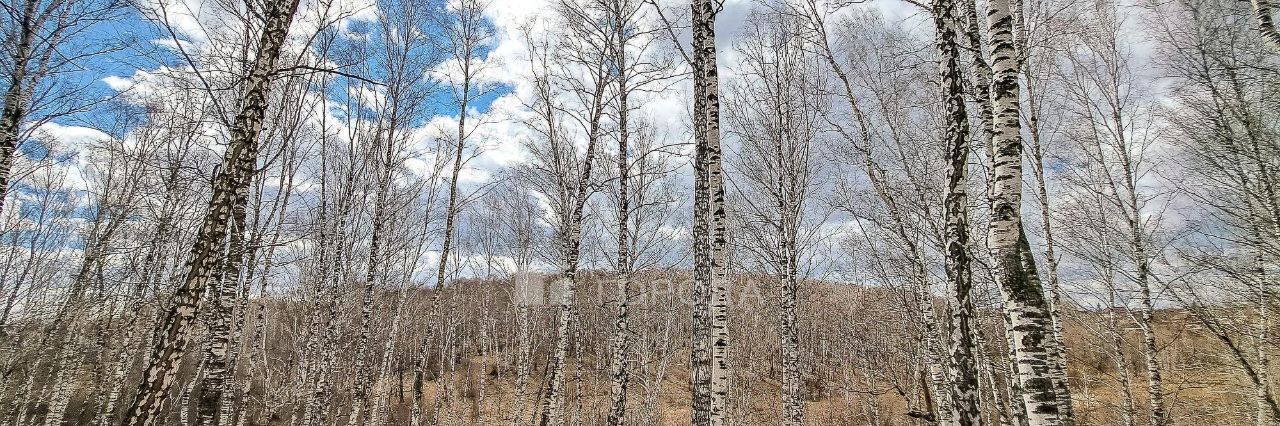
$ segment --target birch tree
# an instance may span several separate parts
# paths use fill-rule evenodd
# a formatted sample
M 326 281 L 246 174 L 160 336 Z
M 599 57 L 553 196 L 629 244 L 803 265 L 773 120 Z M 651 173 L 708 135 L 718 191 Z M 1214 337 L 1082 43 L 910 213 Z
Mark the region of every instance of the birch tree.
M 612 32 L 606 52 L 613 71 L 614 99 L 612 118 L 616 127 L 616 175 L 610 177 L 616 183 L 616 253 L 615 266 L 617 281 L 614 297 L 617 309 L 610 346 L 610 408 L 606 421 L 613 425 L 622 424 L 626 418 L 626 404 L 631 373 L 628 364 L 631 340 L 629 302 L 632 292 L 632 276 L 644 253 L 641 244 L 649 240 L 636 234 L 654 231 L 641 226 L 646 224 L 642 219 L 653 202 L 647 183 L 654 181 L 643 174 L 664 172 L 659 161 L 649 158 L 656 156 L 651 127 L 645 125 L 644 116 L 636 116 L 637 105 L 633 99 L 642 99 L 648 92 L 660 89 L 671 76 L 673 67 L 670 56 L 657 52 L 656 41 L 663 36 L 644 2 L 636 0 L 605 0 L 598 5 L 605 27 Z
M 728 423 L 727 406 L 730 395 L 729 334 L 729 308 L 725 194 L 720 141 L 720 96 L 715 39 L 715 20 L 724 3 L 713 0 L 695 0 L 691 2 L 693 38 L 690 55 L 693 78 L 694 193 L 693 236 L 694 289 L 693 334 L 691 369 L 693 424 L 719 425 Z
M 927 5 L 808 0 L 669 4 L 645 0 L 563 0 L 541 8 L 520 3 L 380 1 L 373 5 L 225 1 L 137 3 L 137 13 L 119 13 L 121 34 L 84 26 L 47 33 L 92 1 L 66 0 L 33 5 L 45 17 L 30 52 L 55 44 L 44 71 L 32 55 L 0 237 L 0 417 L 15 425 L 101 424 L 730 424 L 1125 424 L 1185 422 L 1265 425 L 1280 417 L 1273 384 L 1280 225 L 1277 60 L 1253 1 L 1193 0 L 1136 4 L 938 0 Z M 27 2 L 11 1 L 0 15 L 8 35 L 0 68 L 11 69 Z M 1032 167 L 1037 222 L 1028 232 L 1020 220 L 1022 155 Z M 131 48 L 128 62 L 97 62 L 122 43 Z M 112 103 L 94 104 L 95 84 L 116 91 Z M 720 71 L 726 69 L 724 132 L 720 128 Z M 150 52 L 131 33 L 155 30 Z M 678 119 L 690 94 L 693 116 Z
M 1009 1 L 997 0 L 988 3 L 987 20 L 989 42 L 986 51 L 993 73 L 990 92 L 993 114 L 993 137 L 988 185 L 992 216 L 988 232 L 988 242 L 996 268 L 996 279 L 1001 291 L 1017 376 L 1023 392 L 1022 397 L 1030 426 L 1055 425 L 1070 421 L 1070 417 L 1061 412 L 1059 390 L 1053 384 L 1062 377 L 1055 377 L 1053 365 L 1054 352 L 1059 348 L 1052 333 L 1052 315 L 1040 281 L 1021 220 L 1022 146 L 1019 97 L 1019 54 L 1015 49 L 1013 22 Z
M 1140 118 L 1148 108 L 1138 94 L 1143 89 L 1126 65 L 1131 59 L 1125 52 L 1129 49 L 1117 38 L 1125 19 L 1114 5 L 1103 3 L 1098 5 L 1090 26 L 1094 31 L 1084 32 L 1080 44 L 1083 51 L 1073 56 L 1065 85 L 1068 95 L 1076 105 L 1077 119 L 1086 126 L 1074 139 L 1083 141 L 1079 152 L 1096 181 L 1089 185 L 1099 198 L 1108 204 L 1107 209 L 1123 219 L 1122 232 L 1133 271 L 1128 274 L 1137 290 L 1139 307 L 1137 322 L 1142 331 L 1143 360 L 1146 365 L 1150 412 L 1149 425 L 1164 425 L 1169 416 L 1164 401 L 1163 383 L 1153 319 L 1155 305 L 1152 267 L 1158 248 L 1152 240 L 1162 215 L 1157 211 L 1161 196 L 1141 184 L 1154 171 L 1156 160 L 1151 153 L 1154 142 L 1149 124 Z
M 929 271 L 933 268 L 928 253 L 941 246 L 940 223 L 931 206 L 938 203 L 935 187 L 942 187 L 941 179 L 927 179 L 918 171 L 938 167 L 939 162 L 911 158 L 925 158 L 920 150 L 929 151 L 933 148 L 912 145 L 912 139 L 929 137 L 913 126 L 914 107 L 922 100 L 905 98 L 903 84 L 915 78 L 927 78 L 918 71 L 905 65 L 913 59 L 907 52 L 920 50 L 904 34 L 892 32 L 876 33 L 883 21 L 874 17 L 837 21 L 834 27 L 867 35 L 856 38 L 829 33 L 827 16 L 831 7 L 812 0 L 798 5 L 799 12 L 805 16 L 818 53 L 832 71 L 835 95 L 842 100 L 836 105 L 847 106 L 847 112 L 824 117 L 828 126 L 846 142 L 833 150 L 838 157 L 860 167 L 856 175 L 863 175 L 870 184 L 870 190 L 887 216 L 884 226 L 890 242 L 885 246 L 897 246 L 906 261 L 917 327 L 914 332 L 924 351 L 922 365 L 928 376 L 923 410 L 913 410 L 912 415 L 932 419 L 942 424 L 950 424 L 951 390 L 944 353 L 949 351 L 936 315 Z M 855 217 L 870 217 L 863 199 L 852 194 L 834 204 L 837 209 Z M 839 182 L 842 192 L 848 192 L 857 183 Z M 880 44 L 898 46 L 897 50 L 880 50 Z M 904 176 L 896 177 L 890 172 L 902 168 Z M 841 50 L 841 41 L 848 45 Z
M 1022 53 L 1021 72 L 1026 95 L 1023 101 L 1024 111 L 1022 115 L 1028 133 L 1029 158 L 1041 220 L 1040 229 L 1043 245 L 1044 271 L 1053 323 L 1055 339 L 1062 345 L 1056 352 L 1054 374 L 1063 379 L 1054 382 L 1059 391 L 1059 404 L 1061 412 L 1073 415 L 1073 403 L 1068 391 L 1067 374 L 1067 349 L 1064 334 L 1064 303 L 1058 249 L 1053 226 L 1053 205 L 1057 199 L 1051 196 L 1047 183 L 1050 175 L 1048 155 L 1053 152 L 1052 145 L 1055 127 L 1045 122 L 1061 118 L 1062 111 L 1049 109 L 1055 88 L 1052 76 L 1055 71 L 1057 53 L 1054 46 L 1067 41 L 1076 22 L 1077 11 L 1060 8 L 1052 4 L 1029 3 L 1012 12 L 1017 50 Z M 1032 41 L 1030 26 L 1041 27 Z
M 818 91 L 825 83 L 820 75 L 816 57 L 807 53 L 799 18 L 759 11 L 748 19 L 748 39 L 736 48 L 742 55 L 742 81 L 729 86 L 729 132 L 739 143 L 731 163 L 733 191 L 739 204 L 735 211 L 745 235 L 738 244 L 758 268 L 770 277 L 779 299 L 778 320 L 782 352 L 782 424 L 800 425 L 804 414 L 804 396 L 801 391 L 802 373 L 811 370 L 802 365 L 798 326 L 798 288 L 806 273 L 806 263 L 815 242 L 812 198 L 817 192 L 822 169 L 812 155 L 814 142 L 820 142 L 821 117 L 826 108 Z
M 492 31 L 484 16 L 488 4 L 481 1 L 467 0 L 453 7 L 449 14 L 450 19 L 438 21 L 444 29 L 450 63 L 459 69 L 446 71 L 458 74 L 442 76 L 448 85 L 458 113 L 456 132 L 449 137 L 452 144 L 448 151 L 452 160 L 448 182 L 443 241 L 441 245 L 440 256 L 436 269 L 436 278 L 428 320 L 427 333 L 419 350 L 423 357 L 427 355 L 433 337 L 433 326 L 438 322 L 440 294 L 444 291 L 450 265 L 450 253 L 453 248 L 456 231 L 455 223 L 462 200 L 458 181 L 467 159 L 474 157 L 476 151 L 467 152 L 469 138 L 480 127 L 474 122 L 469 128 L 467 120 L 473 100 L 488 93 L 479 78 L 485 67 L 480 57 L 481 51 L 492 36 Z M 413 413 L 413 424 L 420 424 L 420 392 L 415 392 L 415 403 Z M 421 381 L 421 371 L 415 376 L 415 381 Z
M 1269 0 L 1251 0 L 1257 25 L 1259 32 L 1264 39 L 1276 49 L 1280 49 L 1280 32 L 1277 31 L 1274 20 L 1274 12 L 1271 4 Z
M 558 270 L 550 297 L 556 297 L 555 343 L 550 355 L 545 392 L 542 398 L 538 423 L 545 425 L 559 425 L 565 422 L 565 378 L 577 298 L 578 272 L 581 261 L 586 204 L 599 184 L 593 174 L 604 133 L 602 126 L 606 111 L 615 96 L 608 91 L 615 77 L 609 68 L 609 52 L 614 33 L 589 6 L 565 1 L 557 5 L 556 12 L 565 33 L 553 34 L 553 44 L 536 45 L 531 59 L 535 91 L 532 106 L 537 115 L 535 131 L 541 139 L 529 148 L 534 158 L 534 187 L 543 197 L 548 205 L 554 237 L 554 260 Z
M 5 58 L 2 74 L 4 93 L 2 110 L 0 114 L 0 212 L 2 212 L 13 178 L 14 157 L 24 140 L 36 126 L 29 126 L 28 121 L 43 123 L 92 107 L 96 100 L 86 99 L 80 91 L 84 89 L 68 78 L 58 78 L 72 73 L 92 58 L 118 50 L 119 45 L 108 40 L 95 40 L 91 32 L 97 24 L 117 18 L 123 12 L 125 3 L 115 0 L 7 0 L 2 4 L 6 12 L 0 20 L 0 25 L 4 28 L 5 40 L 2 44 Z
M 294 1 L 273 4 L 266 12 L 262 35 L 241 107 L 232 127 L 232 138 L 215 179 L 214 196 L 210 201 L 195 244 L 191 249 L 191 257 L 187 262 L 183 285 L 178 288 L 172 304 L 158 328 L 161 338 L 156 341 L 135 398 L 124 423 L 135 425 L 148 425 L 157 423 L 161 407 L 168 395 L 177 365 L 190 340 L 191 322 L 201 309 L 201 295 L 209 285 L 216 262 L 223 255 L 222 242 L 226 236 L 233 210 L 242 209 L 246 201 L 243 189 L 250 183 L 257 158 L 257 139 L 267 107 L 266 98 L 271 77 L 298 3 Z
M 352 399 L 348 425 L 358 425 L 364 413 L 371 408 L 370 388 L 383 371 L 368 359 L 377 352 L 370 350 L 374 324 L 377 319 L 373 317 L 375 291 L 385 285 L 393 275 L 390 270 L 393 249 L 389 233 L 396 229 L 390 218 L 402 217 L 407 206 L 402 202 L 395 202 L 397 187 L 395 180 L 408 156 L 410 122 L 425 113 L 428 97 L 434 93 L 435 85 L 418 75 L 415 71 L 437 64 L 439 55 L 432 44 L 432 40 L 419 33 L 431 18 L 416 8 L 399 8 L 387 3 L 383 9 L 381 49 L 376 50 L 368 74 L 379 77 L 386 90 L 385 100 L 377 106 L 380 113 L 371 132 L 372 144 L 369 154 L 374 156 L 374 198 L 363 292 L 361 302 L 360 322 L 354 371 L 357 376 L 352 389 Z M 383 413 L 370 412 L 370 421 L 374 421 Z M 396 312 L 393 322 L 398 322 L 400 312 Z M 374 46 L 361 46 L 370 49 Z
M 968 226 L 967 175 L 969 152 L 969 120 L 965 102 L 956 26 L 959 21 L 955 3 L 950 1 L 934 1 L 932 10 L 939 61 L 940 81 L 945 108 L 945 157 L 948 162 L 946 192 L 944 203 L 947 273 L 955 299 L 955 306 L 951 322 L 953 329 L 950 365 L 953 390 L 950 409 L 952 421 L 962 425 L 979 424 L 977 360 L 974 355 L 975 322 L 970 262 Z
M 1105 355 L 1115 372 L 1111 374 L 1120 387 L 1121 401 L 1118 408 L 1120 422 L 1127 426 L 1137 425 L 1141 419 L 1133 389 L 1133 382 L 1130 370 L 1131 362 L 1128 349 L 1133 346 L 1125 334 L 1125 327 L 1122 323 L 1132 312 L 1127 305 L 1129 300 L 1121 292 L 1118 260 L 1126 256 L 1114 243 L 1116 233 L 1108 216 L 1112 211 L 1100 192 L 1086 193 L 1073 197 L 1076 201 L 1063 206 L 1082 213 L 1076 220 L 1069 221 L 1062 227 L 1065 246 L 1069 255 L 1085 260 L 1089 266 L 1091 275 L 1101 284 L 1102 292 L 1089 296 L 1096 299 L 1104 317 L 1099 324 L 1084 324 L 1089 332 L 1098 339 L 1088 343 Z M 1085 169 L 1073 173 L 1069 180 L 1074 182 L 1078 172 L 1083 185 L 1098 184 L 1093 180 L 1097 168 L 1096 164 L 1082 165 Z M 1097 226 L 1105 222 L 1108 226 Z

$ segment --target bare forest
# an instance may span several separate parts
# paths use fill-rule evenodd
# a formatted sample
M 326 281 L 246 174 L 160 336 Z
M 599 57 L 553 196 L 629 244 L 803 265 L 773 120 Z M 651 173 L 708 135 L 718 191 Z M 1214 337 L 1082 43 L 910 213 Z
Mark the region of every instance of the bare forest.
M 1280 319 L 1280 145 L 1280 5 L 1255 0 L 0 0 L 0 426 L 148 425 L 756 425 L 1069 426 L 1280 425 Z

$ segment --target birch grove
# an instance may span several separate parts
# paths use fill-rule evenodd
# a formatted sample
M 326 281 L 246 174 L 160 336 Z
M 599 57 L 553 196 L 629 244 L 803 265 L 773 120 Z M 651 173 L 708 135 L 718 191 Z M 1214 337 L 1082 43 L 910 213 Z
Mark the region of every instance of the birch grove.
M 0 47 L 0 424 L 7 425 L 744 425 L 1271 425 L 1279 423 L 1276 277 L 1280 275 L 1280 46 L 1274 1 L 838 0 L 2 0 Z

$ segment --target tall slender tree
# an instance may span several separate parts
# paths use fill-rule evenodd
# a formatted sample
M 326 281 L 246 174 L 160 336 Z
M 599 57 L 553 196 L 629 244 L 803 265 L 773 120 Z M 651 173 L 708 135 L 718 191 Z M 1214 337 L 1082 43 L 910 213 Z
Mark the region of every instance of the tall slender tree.
M 1019 94 L 1019 57 L 1015 44 L 1013 23 L 1009 0 L 994 0 L 988 3 L 987 20 L 989 42 L 986 51 L 992 68 L 991 101 L 993 113 L 991 163 L 988 179 L 988 188 L 992 214 L 988 231 L 988 244 L 992 252 L 996 280 L 1001 292 L 1014 362 L 1029 426 L 1062 425 L 1068 417 L 1061 411 L 1059 390 L 1053 383 L 1064 379 L 1054 374 L 1055 352 L 1060 346 L 1054 341 L 1052 313 L 1040 281 L 1021 219 L 1022 163 L 1022 145 Z
M 1042 80 L 1045 70 L 1054 66 L 1051 58 L 1054 53 L 1051 49 L 1033 49 L 1028 42 L 1028 22 L 1035 21 L 1046 28 L 1055 23 L 1051 13 L 1039 7 L 1029 7 L 1020 1 L 1010 6 L 1014 24 L 1016 48 L 1022 59 L 1021 73 L 1026 91 L 1024 121 L 1026 125 L 1030 148 L 1029 163 L 1032 169 L 1041 222 L 1040 230 L 1044 241 L 1043 253 L 1048 295 L 1055 339 L 1061 346 L 1055 353 L 1055 375 L 1061 378 L 1055 384 L 1059 391 L 1059 409 L 1073 419 L 1074 410 L 1067 383 L 1067 352 L 1062 313 L 1064 309 L 1056 241 L 1052 221 L 1052 201 L 1047 185 L 1046 157 L 1048 137 L 1043 134 L 1044 125 L 1041 121 L 1043 116 L 1049 82 Z M 1040 37 L 1052 37 L 1054 34 L 1041 34 Z
M 940 81 L 945 108 L 945 157 L 948 163 L 944 204 L 946 271 L 953 294 L 951 357 L 949 361 L 952 391 L 951 395 L 950 420 L 959 425 L 980 425 L 978 364 L 975 356 L 977 331 L 969 243 L 968 199 L 969 119 L 966 109 L 957 26 L 960 21 L 955 2 L 947 0 L 938 0 L 931 3 L 939 61 Z
M 1076 119 L 1084 124 L 1074 139 L 1080 142 L 1079 155 L 1084 159 L 1093 181 L 1084 185 L 1110 211 L 1122 220 L 1120 241 L 1125 241 L 1126 254 L 1132 266 L 1131 279 L 1138 292 L 1139 309 L 1136 321 L 1142 333 L 1142 357 L 1147 370 L 1148 402 L 1150 409 L 1149 425 L 1162 426 L 1169 417 L 1166 406 L 1154 319 L 1155 303 L 1153 261 L 1153 229 L 1159 225 L 1162 214 L 1149 208 L 1149 201 L 1157 199 L 1160 195 L 1141 187 L 1139 181 L 1150 174 L 1155 160 L 1151 148 L 1154 142 L 1150 125 L 1142 117 L 1152 108 L 1134 94 L 1140 90 L 1128 65 L 1133 59 L 1125 53 L 1128 48 L 1121 38 L 1125 17 L 1118 5 L 1108 2 L 1095 3 L 1089 30 L 1080 32 L 1080 50 L 1068 58 L 1071 66 L 1064 85 Z
M 730 162 L 732 173 L 730 182 L 736 196 L 735 217 L 741 217 L 739 229 L 745 236 L 736 239 L 738 250 L 768 275 L 777 291 L 782 371 L 782 397 L 781 424 L 801 425 L 804 414 L 804 398 L 801 387 L 807 369 L 801 358 L 798 290 L 807 268 L 803 264 L 814 249 L 813 206 L 821 169 L 813 155 L 813 146 L 820 144 L 821 118 L 827 109 L 820 94 L 824 84 L 816 56 L 809 53 L 800 17 L 773 12 L 757 12 L 748 18 L 746 39 L 736 49 L 742 56 L 741 71 L 747 78 L 729 86 L 728 133 L 736 137 L 739 145 Z
M 694 178 L 693 251 L 694 273 L 693 349 L 691 357 L 691 379 L 693 387 L 693 425 L 722 425 L 730 422 L 727 411 L 730 394 L 730 367 L 729 301 L 725 193 L 721 153 L 719 79 L 715 38 L 715 19 L 725 4 L 716 0 L 693 0 L 691 4 L 693 33 L 691 55 L 694 85 L 693 96 Z
M 467 160 L 475 155 L 475 150 L 468 152 L 468 141 L 479 126 L 474 123 L 469 127 L 467 119 L 474 101 L 487 92 L 477 77 L 485 68 L 480 56 L 483 49 L 493 35 L 492 30 L 484 15 L 488 4 L 480 0 L 464 0 L 450 10 L 449 18 L 439 22 L 444 31 L 450 58 L 460 68 L 457 77 L 447 77 L 455 105 L 458 109 L 457 127 L 448 140 L 452 143 L 448 150 L 451 160 L 450 176 L 448 182 L 444 232 L 428 316 L 428 322 L 419 355 L 425 357 L 434 336 L 434 327 L 440 320 L 440 297 L 445 288 L 450 266 L 450 253 L 454 249 L 456 234 L 456 221 L 462 200 L 458 181 Z M 412 411 L 413 424 L 421 424 L 420 393 L 415 393 L 415 404 Z M 421 381 L 421 371 L 414 380 Z
M 191 338 L 192 322 L 200 311 L 204 291 L 208 288 L 214 270 L 225 253 L 224 243 L 235 211 L 247 203 L 245 190 L 250 183 L 256 167 L 259 135 L 267 107 L 267 96 L 277 61 L 300 0 L 272 2 L 265 12 L 261 38 L 256 48 L 257 54 L 231 129 L 231 138 L 220 167 L 214 178 L 214 195 L 210 200 L 186 265 L 183 282 L 177 289 L 169 308 L 157 329 L 159 337 L 156 341 L 135 398 L 124 420 L 124 424 L 142 426 L 162 422 L 161 409 L 172 386 L 177 367 Z
M 654 23 L 648 7 L 643 0 L 604 0 L 598 4 L 606 25 L 612 32 L 607 54 L 613 70 L 614 100 L 612 115 L 617 143 L 616 159 L 616 175 L 611 176 L 617 189 L 614 199 L 616 210 L 616 286 L 613 298 L 617 308 L 610 345 L 610 407 L 606 422 L 616 425 L 626 422 L 627 398 L 632 374 L 629 363 L 632 335 L 630 305 L 635 269 L 642 261 L 646 229 L 642 228 L 647 210 L 656 205 L 649 195 L 646 183 L 653 180 L 644 175 L 660 164 L 649 158 L 654 155 L 651 143 L 652 131 L 638 112 L 645 97 L 673 75 L 671 58 L 656 51 L 654 44 L 661 35 L 662 28 Z
M 605 133 L 603 126 L 607 110 L 614 101 L 615 94 L 608 89 L 615 84 L 609 54 L 615 34 L 594 9 L 575 1 L 563 0 L 556 7 L 556 15 L 563 27 L 552 35 L 555 45 L 537 45 L 532 59 L 535 91 L 534 108 L 539 116 L 534 128 L 541 138 L 539 146 L 531 146 L 536 172 L 529 175 L 536 181 L 534 187 L 548 200 L 555 237 L 554 261 L 559 270 L 552 284 L 552 301 L 556 306 L 554 345 L 550 350 L 546 381 L 538 421 L 540 425 L 558 425 L 566 423 L 565 406 L 567 366 L 571 342 L 578 334 L 575 329 L 577 295 L 587 203 L 599 184 L 594 174 Z

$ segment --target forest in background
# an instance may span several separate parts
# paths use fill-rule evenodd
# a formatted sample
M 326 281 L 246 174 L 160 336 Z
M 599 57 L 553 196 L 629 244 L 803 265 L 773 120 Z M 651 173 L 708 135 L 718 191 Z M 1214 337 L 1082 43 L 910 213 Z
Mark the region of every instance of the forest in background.
M 1270 1 L 838 0 L 3 0 L 0 143 L 0 424 L 11 425 L 785 424 L 846 425 L 1272 425 L 1280 422 L 1273 384 L 1280 245 L 1280 44 Z

